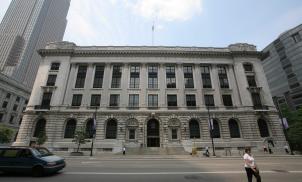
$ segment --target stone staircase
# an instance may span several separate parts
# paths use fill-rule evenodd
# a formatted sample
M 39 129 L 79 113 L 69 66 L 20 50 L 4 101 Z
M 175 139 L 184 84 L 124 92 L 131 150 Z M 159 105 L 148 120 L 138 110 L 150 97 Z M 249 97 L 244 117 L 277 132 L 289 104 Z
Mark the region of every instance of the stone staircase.
M 189 153 L 185 151 L 183 147 L 164 147 L 166 148 L 158 147 L 146 147 L 142 148 L 127 148 L 126 150 L 126 154 L 129 155 L 189 155 Z

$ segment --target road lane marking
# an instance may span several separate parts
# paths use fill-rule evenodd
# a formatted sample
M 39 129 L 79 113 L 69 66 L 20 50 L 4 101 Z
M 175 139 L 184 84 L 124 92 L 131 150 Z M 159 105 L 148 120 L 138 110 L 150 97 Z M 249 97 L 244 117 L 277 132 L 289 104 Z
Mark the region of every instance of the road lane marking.
M 204 172 L 140 172 L 142 173 L 136 172 L 125 172 L 120 173 L 116 172 L 63 172 L 63 174 L 70 175 L 178 175 L 197 174 L 240 174 L 247 173 L 244 171 L 206 171 Z M 273 171 L 260 171 L 260 173 L 279 173 L 281 172 Z M 302 171 L 287 171 L 287 173 L 302 173 Z

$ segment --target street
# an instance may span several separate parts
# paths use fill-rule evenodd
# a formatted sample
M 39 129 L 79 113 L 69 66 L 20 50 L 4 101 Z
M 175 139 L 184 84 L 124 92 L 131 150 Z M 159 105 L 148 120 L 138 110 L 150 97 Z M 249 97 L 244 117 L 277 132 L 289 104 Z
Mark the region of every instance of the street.
M 138 157 L 116 156 L 108 158 L 101 157 L 93 158 L 86 157 L 76 158 L 66 158 L 67 167 L 62 171 L 54 175 L 38 178 L 34 178 L 30 176 L 11 174 L 4 174 L 0 175 L 0 181 L 7 182 L 29 182 L 33 181 L 58 182 L 62 181 L 67 182 L 77 182 L 111 181 L 109 182 L 122 181 L 140 182 L 144 181 L 149 182 L 153 181 L 160 182 L 192 182 L 197 181 L 201 182 L 212 181 L 222 182 L 247 181 L 246 175 L 243 166 L 243 160 L 239 158 L 211 158 L 189 157 L 175 156 L 166 158 L 153 156 L 148 157 L 144 156 Z M 256 157 L 256 161 L 260 169 L 260 173 L 263 181 L 268 182 L 289 181 L 290 182 L 300 182 L 302 177 L 302 157 L 290 157 Z

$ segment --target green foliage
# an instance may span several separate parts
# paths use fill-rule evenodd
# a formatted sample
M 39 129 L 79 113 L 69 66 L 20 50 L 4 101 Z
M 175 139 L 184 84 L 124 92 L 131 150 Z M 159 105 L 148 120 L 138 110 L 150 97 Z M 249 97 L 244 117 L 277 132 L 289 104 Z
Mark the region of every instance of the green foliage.
M 77 152 L 79 152 L 80 145 L 83 144 L 84 144 L 90 140 L 86 140 L 86 132 L 84 128 L 82 127 L 81 127 L 75 131 L 75 133 L 74 137 L 73 142 L 77 144 Z
M 40 133 L 39 134 L 37 140 L 37 144 L 40 146 L 44 144 L 46 142 L 47 138 L 46 134 L 44 133 L 46 132 L 42 132 Z
M 13 136 L 14 132 L 14 130 L 3 125 L 0 125 L 0 143 L 9 143 L 11 140 Z
M 284 117 L 286 117 L 289 125 L 289 128 L 287 129 L 288 137 L 289 142 L 292 148 L 292 150 L 297 150 L 302 151 L 302 108 L 296 111 L 292 111 L 285 107 L 284 106 L 281 110 Z

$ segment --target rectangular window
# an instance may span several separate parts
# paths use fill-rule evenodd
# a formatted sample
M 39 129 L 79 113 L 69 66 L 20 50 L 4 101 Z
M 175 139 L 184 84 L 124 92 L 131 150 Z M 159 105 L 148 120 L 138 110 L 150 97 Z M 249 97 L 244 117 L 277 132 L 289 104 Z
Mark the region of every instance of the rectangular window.
M 205 103 L 206 106 L 215 106 L 214 102 L 214 98 L 213 95 L 204 95 Z
M 6 102 L 5 100 L 2 105 L 2 108 L 6 108 L 8 104 L 7 100 Z
M 175 70 L 175 66 L 167 66 L 166 69 L 166 80 L 167 88 L 176 88 L 176 83 Z
M 156 66 L 149 66 L 148 69 L 148 88 L 158 88 L 158 67 Z
M 78 67 L 78 71 L 76 81 L 75 88 L 84 88 L 85 81 L 87 69 L 87 65 L 81 65 Z
M 253 65 L 249 63 L 245 63 L 247 64 L 243 64 L 243 65 L 245 72 L 252 72 L 253 70 Z
M 135 138 L 135 129 L 129 129 L 129 138 L 130 140 L 134 140 Z
M 90 106 L 100 106 L 101 96 L 100 94 L 92 94 L 91 97 L 91 101 Z
M 168 107 L 177 107 L 177 95 L 167 95 L 167 99 Z
M 140 67 L 136 65 L 134 65 L 130 67 L 130 88 L 139 88 L 140 76 L 139 78 L 140 74 Z
M 247 79 L 249 87 L 257 87 L 256 81 L 255 80 L 255 76 L 247 76 Z
M 110 96 L 110 101 L 109 106 L 112 107 L 118 107 L 119 105 L 119 95 L 117 94 L 113 94 L 111 95 Z
M 47 86 L 55 86 L 55 82 L 56 82 L 57 75 L 48 75 L 48 79 L 46 85 Z
M 252 99 L 254 107 L 261 108 L 262 108 L 262 105 L 260 95 L 259 93 L 252 93 Z
M 194 88 L 193 74 L 193 70 L 192 66 L 184 66 L 184 76 L 185 88 Z
M 20 97 L 18 95 L 16 98 L 16 102 L 19 102 L 20 101 Z
M 177 139 L 178 138 L 177 135 L 177 129 L 172 129 L 172 139 Z
M 11 95 L 10 93 L 7 93 L 6 98 L 9 99 Z
M 158 107 L 158 95 L 153 94 L 149 94 L 151 95 L 148 95 L 148 107 Z
M 292 35 L 292 36 L 294 40 L 296 43 L 301 41 L 302 39 L 300 34 L 299 33 L 299 32 L 296 33 Z
M 73 97 L 72 102 L 72 106 L 81 106 L 82 98 L 82 94 L 74 94 Z
M 226 67 L 224 66 L 218 66 L 218 74 L 220 83 L 220 87 L 223 88 L 229 88 L 229 85 L 227 76 Z
M 13 124 L 14 118 L 15 117 L 11 115 L 9 122 L 11 124 Z
M 95 68 L 95 73 L 94 77 L 93 88 L 102 88 L 103 80 L 104 70 L 104 66 L 96 65 Z
M 46 92 L 44 93 L 43 93 L 41 105 L 41 109 L 49 109 L 52 95 L 52 92 Z
M 139 95 L 137 94 L 130 94 L 129 97 L 129 107 L 139 107 Z
M 13 109 L 13 111 L 17 111 L 18 107 L 18 105 L 16 104 L 14 104 Z
M 0 121 L 1 123 L 4 115 L 3 113 L 0 113 Z
M 222 95 L 223 102 L 224 106 L 233 106 L 232 99 L 231 95 Z
M 61 63 L 52 63 L 51 66 L 50 70 L 55 71 L 59 70 L 60 64 Z
M 196 102 L 195 95 L 186 95 L 186 103 L 188 107 L 196 107 Z
M 211 81 L 210 71 L 210 67 L 208 66 L 201 66 L 201 75 L 203 84 L 203 88 L 212 88 Z
M 111 88 L 120 88 L 121 84 L 122 68 L 122 67 L 118 65 L 114 65 L 113 68 L 112 77 Z

